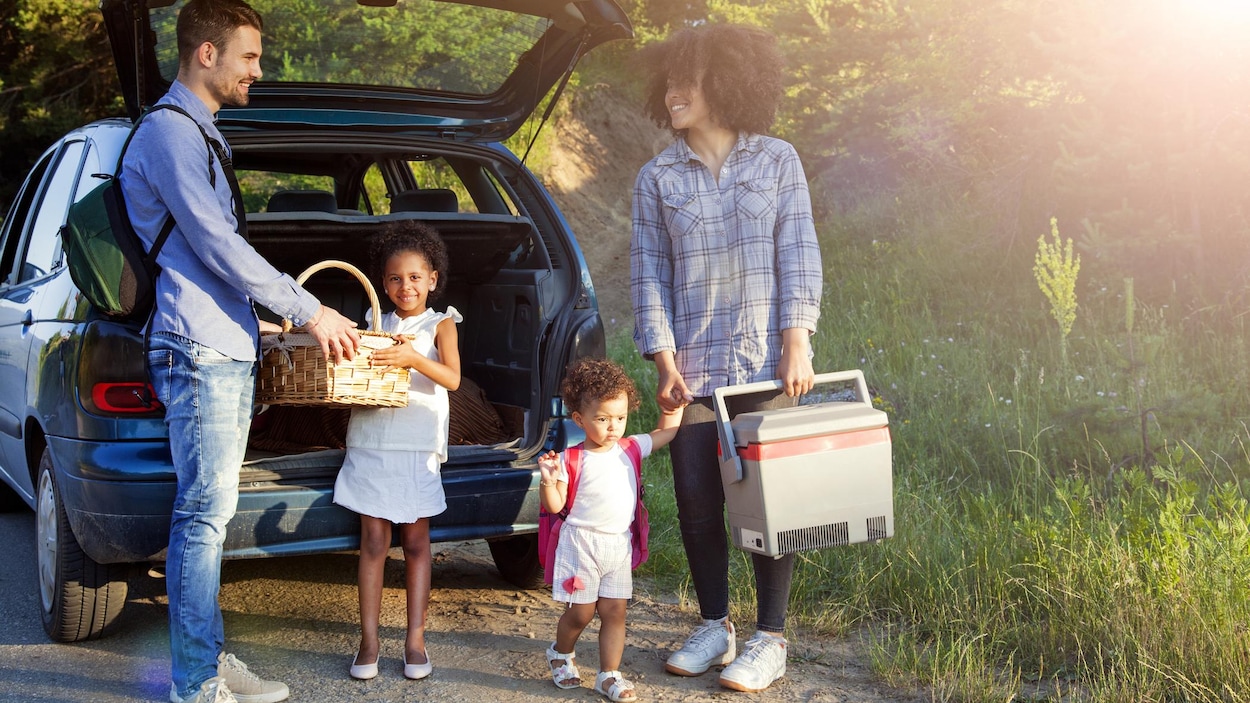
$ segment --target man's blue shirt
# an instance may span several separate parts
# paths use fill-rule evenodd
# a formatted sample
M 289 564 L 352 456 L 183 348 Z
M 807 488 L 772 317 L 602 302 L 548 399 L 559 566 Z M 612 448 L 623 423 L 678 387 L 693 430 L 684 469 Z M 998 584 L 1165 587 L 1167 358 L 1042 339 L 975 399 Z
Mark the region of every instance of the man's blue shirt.
M 231 190 L 219 159 L 212 158 L 215 186 L 209 180 L 209 150 L 199 129 L 187 117 L 172 110 L 160 110 L 145 118 L 125 153 L 121 181 L 129 215 L 138 234 L 150 248 L 170 212 L 176 223 L 157 260 L 162 269 L 158 278 L 156 308 L 149 330 L 177 334 L 238 360 L 256 360 L 259 336 L 253 300 L 299 326 L 315 316 L 320 304 L 316 298 L 270 264 L 239 235 Z M 205 103 L 177 80 L 159 103 L 170 103 L 187 111 L 211 138 L 225 144 Z

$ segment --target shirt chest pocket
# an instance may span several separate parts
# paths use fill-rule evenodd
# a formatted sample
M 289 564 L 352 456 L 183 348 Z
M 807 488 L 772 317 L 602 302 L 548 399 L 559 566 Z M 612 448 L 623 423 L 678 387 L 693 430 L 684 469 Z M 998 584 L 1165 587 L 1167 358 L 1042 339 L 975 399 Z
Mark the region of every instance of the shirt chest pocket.
M 701 228 L 702 217 L 700 205 L 697 195 L 691 191 L 665 191 L 661 196 L 663 219 L 671 238 L 677 238 L 698 232 Z
M 744 179 L 735 185 L 735 200 L 740 217 L 750 220 L 770 220 L 775 219 L 777 203 L 777 178 L 758 178 Z

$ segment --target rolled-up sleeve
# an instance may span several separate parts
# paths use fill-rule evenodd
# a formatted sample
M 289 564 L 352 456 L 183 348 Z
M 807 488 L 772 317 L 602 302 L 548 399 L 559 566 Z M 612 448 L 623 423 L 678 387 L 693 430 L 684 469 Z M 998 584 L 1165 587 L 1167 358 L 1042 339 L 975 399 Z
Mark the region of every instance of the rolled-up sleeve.
M 783 143 L 785 147 L 778 174 L 778 214 L 776 226 L 779 322 L 780 329 L 803 328 L 815 333 L 819 316 L 823 283 L 820 250 L 815 231 L 810 196 L 801 162 L 792 146 Z
M 662 207 L 655 178 L 649 164 L 641 169 L 635 183 L 632 206 L 631 269 L 631 295 L 635 316 L 635 343 L 639 352 L 648 359 L 660 351 L 676 351 L 673 327 L 673 264 L 671 243 L 664 225 Z

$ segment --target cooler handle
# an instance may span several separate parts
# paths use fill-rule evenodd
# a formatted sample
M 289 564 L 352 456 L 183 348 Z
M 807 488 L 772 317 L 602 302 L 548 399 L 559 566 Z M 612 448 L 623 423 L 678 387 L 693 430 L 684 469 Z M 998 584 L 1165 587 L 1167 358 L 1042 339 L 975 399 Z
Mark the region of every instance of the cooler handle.
M 719 460 L 723 481 L 731 483 L 743 480 L 743 471 L 736 447 L 725 400 L 726 396 L 750 394 L 783 388 L 782 380 L 773 380 L 718 388 L 713 393 L 720 448 Z M 847 381 L 854 381 L 857 400 L 871 407 L 871 401 L 864 376 L 861 369 L 852 370 L 819 374 L 815 376 L 813 386 L 817 385 Z

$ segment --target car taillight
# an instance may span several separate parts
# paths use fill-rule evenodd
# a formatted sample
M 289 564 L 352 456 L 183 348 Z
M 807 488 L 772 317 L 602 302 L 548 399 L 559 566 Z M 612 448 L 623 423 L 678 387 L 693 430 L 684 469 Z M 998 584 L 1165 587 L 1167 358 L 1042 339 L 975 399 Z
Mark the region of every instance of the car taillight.
M 135 382 L 114 382 L 112 383 L 98 383 L 91 389 L 92 400 L 97 409 L 106 413 L 130 414 L 159 412 L 163 407 L 157 399 L 150 384 Z
M 149 383 L 142 334 L 132 326 L 106 320 L 95 320 L 87 324 L 82 334 L 78 365 L 77 392 L 79 401 L 87 412 L 97 415 L 131 418 L 158 417 L 164 412 Z

